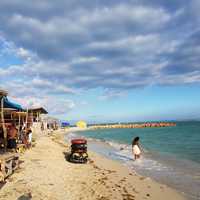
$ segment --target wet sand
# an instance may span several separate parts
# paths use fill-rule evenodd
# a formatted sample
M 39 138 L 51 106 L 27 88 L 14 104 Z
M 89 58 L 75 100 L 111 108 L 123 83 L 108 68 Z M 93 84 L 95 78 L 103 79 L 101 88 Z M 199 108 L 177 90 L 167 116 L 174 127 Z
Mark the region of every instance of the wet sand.
M 153 200 L 183 200 L 184 198 L 176 191 L 164 185 L 162 185 L 154 181 L 149 178 L 143 177 L 129 171 L 128 168 L 117 162 L 105 158 L 93 152 L 89 152 L 90 161 L 86 164 L 72 164 L 65 160 L 66 155 L 69 151 L 69 146 L 63 142 L 63 134 L 58 133 L 51 136 L 44 136 L 37 138 L 37 143 L 35 147 L 25 152 L 21 157 L 21 161 L 20 168 L 11 176 L 7 179 L 7 183 L 0 189 L 0 200 L 26 200 L 30 199 L 37 200 L 110 200 L 142 200 L 146 199 Z

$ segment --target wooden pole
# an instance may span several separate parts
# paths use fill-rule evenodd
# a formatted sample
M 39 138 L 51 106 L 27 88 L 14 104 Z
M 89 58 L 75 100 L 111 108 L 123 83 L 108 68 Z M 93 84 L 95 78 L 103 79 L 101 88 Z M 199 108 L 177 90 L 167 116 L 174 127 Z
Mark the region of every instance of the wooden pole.
M 18 131 L 18 138 L 20 134 L 20 130 L 21 118 L 20 114 L 18 112 L 19 118 Z
M 37 111 L 37 122 L 39 122 L 39 115 Z
M 28 109 L 27 107 L 26 120 L 26 126 L 25 127 L 27 131 L 28 121 Z
M 1 100 L 1 118 L 3 130 L 4 136 L 4 148 L 6 151 L 7 147 L 7 131 L 5 126 L 4 113 L 4 97 L 2 97 Z

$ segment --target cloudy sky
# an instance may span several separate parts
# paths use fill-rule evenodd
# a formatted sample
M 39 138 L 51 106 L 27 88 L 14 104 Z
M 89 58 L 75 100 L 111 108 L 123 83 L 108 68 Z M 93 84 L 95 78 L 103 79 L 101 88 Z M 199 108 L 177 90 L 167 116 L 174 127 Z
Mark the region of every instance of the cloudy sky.
M 47 108 L 50 114 L 63 119 L 73 120 L 84 119 L 91 122 L 96 121 L 114 121 L 180 119 L 200 118 L 200 0 L 194 0 L 112 0 L 59 0 L 55 1 L 45 0 L 37 0 L 33 2 L 25 0 L 0 0 L 0 87 L 9 90 L 10 98 L 26 106 L 43 106 Z

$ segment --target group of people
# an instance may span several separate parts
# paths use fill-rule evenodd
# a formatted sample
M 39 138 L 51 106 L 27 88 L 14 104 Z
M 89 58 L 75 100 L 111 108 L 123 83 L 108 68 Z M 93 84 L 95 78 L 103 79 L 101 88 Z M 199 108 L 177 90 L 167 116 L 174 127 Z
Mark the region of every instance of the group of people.
M 14 122 L 11 123 L 11 124 L 7 125 L 6 130 L 7 128 L 7 148 L 10 149 L 16 149 L 18 143 L 24 144 L 27 148 L 29 148 L 31 147 L 32 139 L 32 132 L 30 128 L 26 128 L 25 126 L 20 126 L 18 131 Z M 3 141 L 3 128 L 1 128 L 1 134 L 0 134 Z

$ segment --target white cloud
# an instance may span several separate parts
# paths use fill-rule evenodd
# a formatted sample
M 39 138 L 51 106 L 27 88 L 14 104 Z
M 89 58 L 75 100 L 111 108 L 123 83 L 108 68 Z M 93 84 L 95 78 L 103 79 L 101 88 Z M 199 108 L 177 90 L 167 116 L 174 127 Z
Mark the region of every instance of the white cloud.
M 155 29 L 155 26 L 159 26 L 167 22 L 171 19 L 171 15 L 168 12 L 161 8 L 157 9 L 151 7 L 140 5 L 131 5 L 123 3 L 122 4 L 118 3 L 120 4 L 110 8 L 106 7 L 102 9 L 96 9 L 92 12 L 83 14 L 80 19 L 82 23 L 82 24 L 86 25 L 96 23 L 122 23 L 127 21 L 131 23 L 137 23 L 142 25 L 153 26 Z
M 56 115 L 59 114 L 66 114 L 70 112 L 75 106 L 75 104 L 72 100 L 68 99 L 63 99 L 57 98 L 53 96 L 33 96 L 19 97 L 11 96 L 10 99 L 20 104 L 25 108 L 33 108 L 44 107 L 49 113 L 50 114 Z
M 105 90 L 104 94 L 100 96 L 99 95 L 99 100 L 104 100 L 102 101 L 107 100 L 113 99 L 111 100 L 113 100 L 117 98 L 117 99 L 123 97 L 127 95 L 127 91 L 123 91 L 109 90 Z
M 129 90 L 154 84 L 166 84 L 173 85 L 199 82 L 199 51 L 199 24 L 197 18 L 199 4 L 197 0 L 191 0 L 188 9 L 183 5 L 176 2 L 172 8 L 157 1 L 152 2 L 144 0 L 140 2 L 120 1 L 100 2 L 88 1 L 83 3 L 79 1 L 38 1 L 33 5 L 24 0 L 19 1 L 1 0 L 0 19 L 1 27 L 0 42 L 1 48 L 0 57 L 9 57 L 11 64 L 0 69 L 0 84 L 17 96 L 34 98 L 34 105 L 47 104 L 55 105 L 50 110 L 63 110 L 62 104 L 68 109 L 73 109 L 74 103 L 70 100 L 62 101 L 62 95 L 72 95 L 89 88 L 102 88 L 106 91 L 102 98 L 119 97 Z M 12 54 L 23 61 L 21 65 L 14 64 L 10 58 Z M 58 101 L 52 100 L 52 96 L 57 97 Z M 51 97 L 48 101 L 44 96 Z M 40 101 L 39 93 L 42 97 Z

